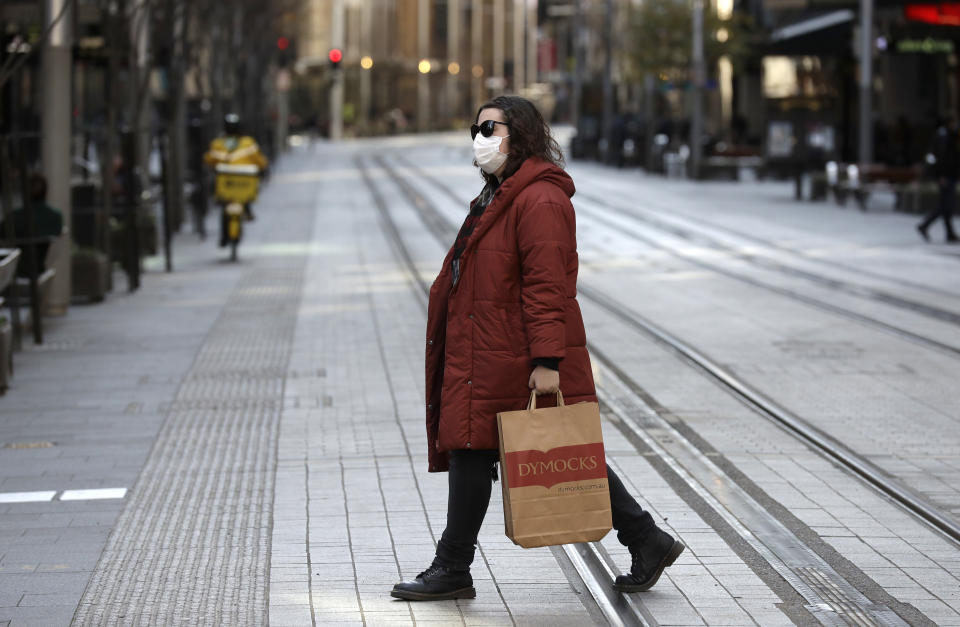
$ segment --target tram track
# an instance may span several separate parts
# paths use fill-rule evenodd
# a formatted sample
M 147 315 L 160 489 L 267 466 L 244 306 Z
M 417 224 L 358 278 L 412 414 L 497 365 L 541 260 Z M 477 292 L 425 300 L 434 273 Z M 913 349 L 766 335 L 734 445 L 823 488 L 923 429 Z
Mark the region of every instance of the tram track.
M 888 334 L 960 360 L 960 346 L 949 344 L 819 298 L 807 295 L 791 289 L 753 278 L 704 260 L 696 256 L 661 243 L 633 229 L 625 230 L 625 226 L 615 222 L 593 210 L 586 210 L 581 207 L 578 212 L 587 215 L 592 219 L 618 232 L 627 232 L 636 239 L 653 248 L 664 252 L 702 269 L 788 298 L 820 310 L 828 312 L 880 330 Z M 906 301 L 895 306 L 896 297 L 884 300 L 878 295 L 872 301 L 888 304 L 946 322 L 960 324 L 960 314 L 931 307 L 924 308 L 922 304 Z M 461 205 L 464 201 L 448 185 L 425 172 L 422 168 L 412 164 L 404 165 L 416 172 L 447 197 Z M 851 293 L 864 297 L 867 292 L 851 284 L 846 284 Z M 822 276 L 820 283 L 826 285 L 833 281 Z M 938 311 L 936 315 L 929 312 Z
M 809 281 L 841 293 L 884 304 L 954 325 L 960 325 L 960 313 L 914 300 L 903 298 L 889 292 L 844 281 L 782 263 L 762 256 L 739 251 L 702 232 L 667 222 L 646 212 L 639 213 L 588 193 L 581 196 L 593 204 L 599 205 L 629 220 L 661 230 L 689 242 L 707 246 L 714 250 L 764 269 Z
M 573 569 L 594 602 L 596 611 L 600 612 L 608 623 L 616 627 L 637 627 L 657 624 L 647 610 L 635 599 L 627 595 L 621 595 L 614 590 L 611 585 L 616 576 L 616 570 L 611 559 L 600 546 L 591 544 L 550 547 L 564 570 Z M 380 218 L 379 223 L 395 254 L 406 268 L 411 281 L 410 288 L 425 317 L 430 287 L 423 278 L 390 212 L 384 197 L 371 179 L 360 157 L 354 160 L 371 195 Z M 444 221 L 435 214 L 428 225 L 428 229 L 436 236 L 444 227 Z
M 960 347 L 940 341 L 819 298 L 807 295 L 792 289 L 768 283 L 739 273 L 701 259 L 696 256 L 660 243 L 632 229 L 625 230 L 624 226 L 594 211 L 581 207 L 578 211 L 595 221 L 620 232 L 626 232 L 636 239 L 651 247 L 668 253 L 702 269 L 781 295 L 821 310 L 836 314 L 882 331 L 886 333 L 950 356 L 956 358 L 960 358 Z M 905 304 L 896 305 L 892 297 L 885 301 L 879 297 L 872 298 L 862 294 L 856 294 L 856 288 L 851 287 L 843 293 L 858 295 L 876 302 L 881 302 L 919 313 L 928 317 L 935 317 L 919 309 L 920 305 L 912 309 Z M 944 310 L 935 310 L 940 312 L 938 320 L 960 325 L 960 316 Z M 831 279 L 823 278 L 817 282 L 829 286 Z
M 699 225 L 693 229 L 662 219 L 671 208 L 658 203 L 645 200 L 645 204 L 656 209 L 644 208 L 631 216 L 638 208 L 629 204 L 627 197 L 621 191 L 604 189 L 623 200 L 615 203 L 606 198 L 601 198 L 596 191 L 577 190 L 578 197 L 603 206 L 661 229 L 670 231 L 681 238 L 700 243 L 705 239 L 717 244 L 722 248 L 742 259 L 755 260 L 762 265 L 765 261 L 753 255 L 741 253 L 703 233 L 704 229 L 720 232 L 766 248 L 795 256 L 809 263 L 825 266 L 914 290 L 926 292 L 935 296 L 955 299 L 960 298 L 960 293 L 873 271 L 848 264 L 811 255 L 802 249 L 786 245 L 709 220 L 684 214 L 675 213 L 668 216 L 683 222 L 695 222 Z M 956 324 L 960 323 L 960 313 L 936 307 L 913 300 L 900 298 L 885 291 L 868 288 L 790 266 L 784 266 L 783 271 L 857 295 L 867 294 L 871 299 L 914 311 L 925 312 L 931 317 Z
M 671 424 L 646 403 L 644 391 L 596 347 L 590 345 L 589 350 L 605 373 L 604 380 L 615 380 L 621 394 L 611 393 L 606 385 L 597 387 L 602 399 L 617 418 L 612 421 L 632 442 L 653 449 L 679 478 L 699 490 L 698 494 L 755 553 L 763 558 L 803 600 L 805 609 L 821 624 L 904 624 L 902 616 L 908 616 L 911 622 L 924 619 L 886 595 L 885 605 L 868 598 L 814 550 L 797 551 L 795 547 L 805 545 L 786 526 L 761 505 Z M 602 548 L 594 545 L 564 547 L 567 558 L 576 568 L 600 609 L 615 607 L 640 624 L 649 621 L 642 607 L 625 608 L 623 595 L 609 595 L 609 583 L 595 593 L 597 579 L 617 572 Z M 375 162 L 397 186 L 426 227 L 443 247 L 454 239 L 456 228 L 431 203 L 380 157 Z M 899 499 L 913 496 L 905 489 L 883 490 L 890 485 L 881 481 L 872 482 L 858 472 L 863 464 L 844 464 L 845 467 L 917 516 L 923 516 Z M 773 419 L 765 398 L 759 398 L 749 387 L 744 387 L 738 398 L 766 418 Z M 826 449 L 838 449 L 836 442 L 826 441 L 815 429 L 804 441 L 836 462 Z M 580 291 L 585 297 L 614 315 L 618 308 L 611 301 L 595 298 L 601 294 L 589 289 Z M 668 434 L 665 440 L 651 439 L 642 426 L 644 420 L 657 422 L 655 429 Z M 427 288 L 408 251 L 400 255 L 417 278 L 421 292 Z M 396 237 L 394 248 L 405 249 L 402 236 L 393 223 L 384 229 Z M 380 210 L 383 220 L 393 221 L 385 205 Z M 659 341 L 669 343 L 676 339 L 659 333 Z M 701 355 L 688 351 L 687 360 L 695 362 Z M 636 321 L 636 317 L 621 308 L 618 313 Z M 960 535 L 950 535 L 949 528 L 936 527 L 956 540 Z M 731 374 L 724 373 L 722 380 L 737 382 Z M 753 528 L 746 528 L 739 520 L 750 520 Z M 672 450 L 662 447 L 663 442 L 671 443 Z M 708 368 L 716 365 L 708 362 L 699 365 Z M 715 485 L 716 494 L 704 486 Z M 840 450 L 853 458 L 855 453 Z M 797 438 L 802 435 L 789 429 Z
M 828 458 L 840 464 L 954 542 L 960 544 L 960 522 L 933 506 L 923 497 L 893 478 L 866 458 L 804 419 L 782 406 L 699 350 L 612 298 L 580 281 L 577 289 L 583 296 L 617 319 L 670 350 L 764 418 L 772 421 Z M 431 232 L 442 241 L 450 241 L 450 231 L 456 234 L 453 226 L 437 226 L 444 218 L 421 194 L 396 175 L 383 160 L 378 160 L 419 210 L 430 214 L 424 220 Z M 444 184 L 415 166 L 409 166 L 452 200 L 460 201 L 456 193 Z M 947 345 L 940 346 L 959 356 L 960 349 Z M 891 327 L 899 334 L 910 333 L 896 327 Z M 936 342 L 919 336 L 925 341 Z M 879 324 L 885 323 L 868 319 Z
M 679 217 L 681 221 L 696 222 L 704 227 L 736 237 L 770 249 L 793 255 L 813 264 L 826 266 L 873 279 L 942 297 L 955 299 L 960 298 L 960 293 L 889 275 L 852 265 L 811 255 L 802 249 L 786 245 L 698 216 L 673 213 L 669 217 Z M 960 325 L 960 312 L 947 310 L 916 301 L 900 298 L 885 291 L 868 288 L 846 281 L 840 281 L 824 275 L 784 265 L 784 272 L 845 291 L 853 295 L 862 296 L 866 295 L 873 300 L 917 312 L 925 313 L 932 318 Z M 659 211 L 643 209 L 643 216 L 630 216 L 694 242 L 703 243 L 698 236 L 702 235 L 702 230 L 672 224 L 662 219 L 663 214 L 674 209 L 661 203 L 645 200 L 645 204 L 654 207 Z M 637 208 L 629 203 L 630 199 L 626 193 L 608 185 L 602 190 L 586 191 L 578 187 L 577 197 L 619 211 L 632 211 Z M 616 205 L 598 195 L 600 191 L 614 194 L 626 204 Z M 757 256 L 739 253 L 730 247 L 719 245 L 743 259 Z M 463 159 L 471 159 L 471 150 L 462 151 Z M 703 239 L 716 240 L 704 234 Z

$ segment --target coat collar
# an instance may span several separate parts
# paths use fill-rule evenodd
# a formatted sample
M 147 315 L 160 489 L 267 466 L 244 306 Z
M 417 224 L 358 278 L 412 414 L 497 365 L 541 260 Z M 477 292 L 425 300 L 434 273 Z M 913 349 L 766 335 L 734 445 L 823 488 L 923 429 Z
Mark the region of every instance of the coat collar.
M 474 230 L 465 244 L 464 253 L 471 251 L 482 237 L 508 208 L 524 189 L 534 182 L 543 180 L 552 183 L 561 189 L 568 197 L 572 197 L 575 192 L 575 187 L 572 179 L 564 170 L 559 167 L 535 157 L 530 157 L 522 164 L 515 173 L 502 181 L 491 202 L 481 216 Z

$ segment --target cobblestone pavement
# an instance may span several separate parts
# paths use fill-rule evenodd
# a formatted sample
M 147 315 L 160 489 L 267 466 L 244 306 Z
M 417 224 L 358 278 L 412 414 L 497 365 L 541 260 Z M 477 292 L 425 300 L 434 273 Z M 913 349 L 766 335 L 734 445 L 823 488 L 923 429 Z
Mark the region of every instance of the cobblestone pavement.
M 286 157 L 265 190 L 238 264 L 223 263 L 214 245 L 179 236 L 176 273 L 149 272 L 139 293 L 115 292 L 103 305 L 73 308 L 67 317 L 49 321 L 48 344 L 17 354 L 15 384 L 0 403 L 0 624 L 446 625 L 580 625 L 606 622 L 576 572 L 559 551 L 518 549 L 502 533 L 501 499 L 495 490 L 473 572 L 478 592 L 476 600 L 422 604 L 391 600 L 389 587 L 427 567 L 445 521 L 446 475 L 426 473 L 422 367 L 424 313 L 412 282 L 383 228 L 369 184 L 381 193 L 398 233 L 429 281 L 446 249 L 428 231 L 397 182 L 365 156 L 379 154 L 450 221 L 460 222 L 464 209 L 433 178 L 467 199 L 479 186 L 459 136 L 439 135 L 308 147 Z M 910 217 L 889 213 L 880 198 L 868 212 L 792 202 L 787 184 L 689 184 L 574 163 L 583 280 L 708 353 L 729 370 L 839 439 L 949 512 L 960 512 L 960 416 L 951 386 L 960 370 L 948 347 L 960 347 L 955 323 L 930 311 L 960 312 L 956 249 L 919 243 Z M 868 599 L 912 623 L 960 624 L 960 549 L 876 492 L 739 402 L 662 346 L 592 303 L 583 302 L 590 341 L 644 388 L 646 401 Z M 712 487 L 684 485 L 678 473 L 607 414 L 604 430 L 608 455 L 642 503 L 690 548 L 654 589 L 637 596 L 650 623 L 677 625 L 812 623 L 817 610 L 702 498 Z M 776 263 L 924 305 L 911 311 L 776 270 Z M 944 344 L 938 348 L 783 294 L 785 288 Z M 630 558 L 612 534 L 601 544 L 623 569 Z M 366 180 L 353 162 L 356 153 L 369 165 Z M 609 391 L 616 387 L 601 367 L 597 379 Z M 646 212 L 639 221 L 617 207 Z

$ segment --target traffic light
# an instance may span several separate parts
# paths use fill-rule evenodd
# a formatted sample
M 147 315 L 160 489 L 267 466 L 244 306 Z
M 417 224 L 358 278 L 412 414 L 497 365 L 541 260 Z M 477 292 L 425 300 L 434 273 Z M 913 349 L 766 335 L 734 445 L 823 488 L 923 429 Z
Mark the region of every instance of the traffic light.
M 343 54 L 341 49 L 337 48 L 332 48 L 329 52 L 328 56 L 331 64 L 332 69 L 336 70 L 339 69 L 340 64 L 343 58 Z
M 292 38 L 285 36 L 279 36 L 276 41 L 278 66 L 287 68 L 292 60 L 296 58 L 295 48 L 295 44 Z

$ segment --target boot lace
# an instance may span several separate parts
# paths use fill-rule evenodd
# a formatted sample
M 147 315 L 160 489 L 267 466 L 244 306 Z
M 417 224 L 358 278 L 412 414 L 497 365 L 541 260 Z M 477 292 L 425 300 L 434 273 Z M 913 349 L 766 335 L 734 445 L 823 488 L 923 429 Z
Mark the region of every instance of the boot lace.
M 425 578 L 430 578 L 440 573 L 443 569 L 443 567 L 435 564 L 431 564 L 431 566 L 417 576 L 418 579 Z

